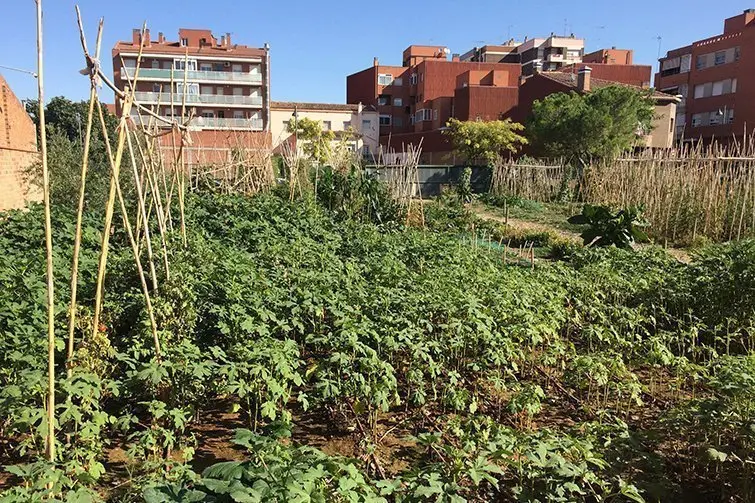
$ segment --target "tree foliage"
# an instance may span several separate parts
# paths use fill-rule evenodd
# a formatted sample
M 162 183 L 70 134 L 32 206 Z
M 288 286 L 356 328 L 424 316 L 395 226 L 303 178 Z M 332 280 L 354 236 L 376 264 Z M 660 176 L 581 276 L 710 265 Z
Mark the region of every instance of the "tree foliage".
M 617 85 L 600 88 L 583 95 L 575 92 L 551 94 L 542 100 L 537 100 L 533 105 L 532 116 L 527 125 L 527 137 L 538 154 L 554 157 L 563 157 L 570 160 L 590 157 L 605 158 L 612 158 L 636 145 L 640 136 L 650 131 L 654 113 L 653 103 L 647 91 L 625 86 Z
M 506 152 L 514 152 L 522 145 L 527 143 L 527 139 L 516 133 L 525 129 L 522 125 L 509 119 L 485 122 L 477 121 L 461 121 L 452 117 L 446 124 L 447 128 L 443 133 L 448 136 L 456 151 L 461 155 L 465 156 L 468 163 L 478 159 L 490 165 L 497 157 Z
M 288 123 L 288 133 L 297 133 L 297 139 L 303 142 L 303 149 L 306 154 L 315 161 L 321 164 L 325 163 L 331 150 L 331 143 L 335 138 L 335 133 L 330 130 L 324 130 L 323 122 L 305 117 L 304 118 L 293 120 Z
M 45 107 L 51 198 L 54 203 L 73 208 L 77 207 L 80 182 L 80 177 L 89 106 L 87 101 L 74 102 L 60 95 L 51 99 Z M 87 185 L 87 193 L 85 204 L 87 208 L 104 206 L 108 190 L 111 170 L 96 108 L 91 133 Z M 103 111 L 109 139 L 114 150 L 118 120 L 104 108 Z M 26 174 L 32 184 L 41 186 L 42 180 L 41 163 L 30 167 Z M 39 135 L 38 101 L 29 100 L 25 102 L 26 109 L 36 126 Z M 128 186 L 127 170 L 122 170 L 122 180 L 126 193 Z

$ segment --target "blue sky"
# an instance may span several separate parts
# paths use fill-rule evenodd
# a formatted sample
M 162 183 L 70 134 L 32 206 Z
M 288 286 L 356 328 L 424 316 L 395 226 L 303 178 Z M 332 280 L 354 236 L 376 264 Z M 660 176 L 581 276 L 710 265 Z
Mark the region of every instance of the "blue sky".
M 636 63 L 655 64 L 658 52 L 658 35 L 662 36 L 661 52 L 722 32 L 724 19 L 755 5 L 755 0 L 727 0 L 601 1 L 573 0 L 566 2 L 535 0 L 513 2 L 506 0 L 385 0 L 379 2 L 280 0 L 259 1 L 133 0 L 126 2 L 107 0 L 80 0 L 87 37 L 93 47 L 98 17 L 105 17 L 103 45 L 104 67 L 111 73 L 110 50 L 117 40 L 130 39 L 131 31 L 146 21 L 154 36 L 161 30 L 169 40 L 176 40 L 178 27 L 212 29 L 217 36 L 231 31 L 234 42 L 260 47 L 266 42 L 271 43 L 272 73 L 271 97 L 275 100 L 345 102 L 345 76 L 370 66 L 375 55 L 382 64 L 401 64 L 401 51 L 412 43 L 442 45 L 460 53 L 483 43 L 499 43 L 511 36 L 517 39 L 563 33 L 564 29 L 586 39 L 586 51 L 612 46 L 634 49 Z M 74 2 L 66 0 L 45 0 L 45 85 L 47 97 L 63 95 L 72 99 L 84 99 L 88 92 L 87 79 L 77 73 L 84 66 L 75 19 Z M 0 46 L 0 65 L 34 70 L 36 65 L 35 40 L 35 5 L 33 0 L 4 0 L 3 26 L 5 43 Z M 36 96 L 36 82 L 31 76 L 0 68 L 14 91 L 22 99 Z M 112 93 L 103 92 L 103 100 L 112 101 Z

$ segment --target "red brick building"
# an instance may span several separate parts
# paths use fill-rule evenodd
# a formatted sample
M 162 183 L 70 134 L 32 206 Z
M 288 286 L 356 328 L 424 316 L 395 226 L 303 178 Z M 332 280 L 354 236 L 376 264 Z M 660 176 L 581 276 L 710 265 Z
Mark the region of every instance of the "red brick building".
M 449 60 L 449 50 L 439 46 L 411 46 L 404 51 L 403 60 L 404 66 L 381 66 L 376 58 L 372 67 L 347 77 L 347 103 L 362 103 L 376 106 L 380 115 L 380 131 L 381 143 L 400 150 L 403 144 L 423 142 L 423 154 L 425 162 L 440 162 L 452 148 L 439 131 L 452 116 L 461 120 L 493 120 L 501 118 L 517 105 L 519 80 L 521 75 L 521 66 L 517 63 L 462 62 L 455 56 Z
M 464 55 L 462 61 L 455 54 L 449 61 L 449 51 L 441 46 L 411 46 L 403 52 L 403 66 L 384 66 L 375 58 L 373 66 L 347 77 L 347 103 L 375 105 L 380 115 L 380 143 L 401 151 L 403 145 L 422 142 L 423 162 L 454 162 L 451 145 L 440 132 L 449 119 L 490 121 L 509 117 L 523 122 L 530 113 L 532 101 L 543 98 L 547 85 L 535 87 L 542 92 L 526 104 L 520 102 L 524 83 L 532 78 L 522 76 L 522 64 L 518 61 L 510 63 L 488 61 L 502 61 L 518 47 L 512 42 L 504 46 L 484 46 L 484 50 L 476 49 Z M 632 60 L 632 50 L 605 49 L 587 56 L 607 61 L 594 64 L 593 77 L 598 80 L 649 88 L 652 71 L 651 66 L 626 64 Z M 569 64 L 560 67 L 559 71 L 548 73 L 576 74 L 583 65 Z M 562 92 L 570 90 L 554 82 L 553 92 Z M 536 64 L 535 72 L 541 73 L 540 64 Z
M 740 14 L 725 20 L 723 33 L 668 52 L 660 61 L 660 72 L 655 75 L 655 87 L 663 92 L 681 95 L 683 100 L 677 110 L 676 127 L 676 137 L 688 140 L 705 139 L 726 139 L 742 134 L 747 126 L 751 131 L 755 121 L 755 9 L 749 9 Z
M 169 120 L 175 118 L 181 123 L 182 105 L 186 104 L 186 116 L 194 114 L 190 126 L 191 146 L 187 147 L 189 163 L 217 163 L 226 161 L 229 149 L 252 145 L 256 147 L 270 144 L 269 47 L 257 48 L 232 43 L 230 32 L 217 39 L 209 29 L 179 29 L 178 42 L 167 41 L 161 32 L 154 41 L 147 29 L 144 34 L 142 58 L 134 100 Z M 115 85 L 124 90 L 135 75 L 136 60 L 142 41 L 141 30 L 134 29 L 131 40 L 118 42 L 112 50 Z M 160 138 L 168 152 L 172 152 L 172 138 L 168 135 Z M 138 120 L 138 112 L 132 108 L 131 115 Z M 116 102 L 117 113 L 121 113 L 121 104 Z
M 39 201 L 42 197 L 41 191 L 34 187 L 30 187 L 25 179 L 24 172 L 26 168 L 39 161 L 37 149 L 37 137 L 35 125 L 27 113 L 23 105 L 9 87 L 2 75 L 0 75 L 0 211 L 24 207 L 28 201 Z
M 589 63 L 593 64 L 600 63 L 616 65 L 633 65 L 633 50 L 623 49 L 617 49 L 615 46 L 610 49 L 601 49 L 584 55 L 582 58 L 582 63 Z

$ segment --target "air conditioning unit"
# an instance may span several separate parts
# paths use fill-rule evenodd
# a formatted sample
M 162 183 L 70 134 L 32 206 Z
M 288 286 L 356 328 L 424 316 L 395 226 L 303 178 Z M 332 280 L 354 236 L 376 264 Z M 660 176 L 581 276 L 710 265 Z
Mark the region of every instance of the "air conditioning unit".
M 224 67 L 230 67 L 231 65 L 231 63 L 227 61 L 225 62 L 224 63 Z

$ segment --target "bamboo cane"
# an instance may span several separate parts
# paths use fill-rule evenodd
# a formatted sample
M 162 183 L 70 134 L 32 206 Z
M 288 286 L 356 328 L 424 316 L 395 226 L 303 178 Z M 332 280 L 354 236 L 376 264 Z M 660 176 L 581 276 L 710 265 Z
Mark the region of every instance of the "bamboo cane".
M 54 283 L 53 272 L 50 185 L 48 166 L 44 94 L 43 38 L 42 15 L 42 5 L 41 0 L 36 0 L 37 41 L 37 73 L 38 95 L 38 107 L 40 134 L 41 158 L 43 177 L 44 218 L 45 226 L 47 297 L 48 375 L 47 417 L 47 428 L 46 449 L 47 457 L 50 462 L 55 462 L 55 342 L 54 309 Z

